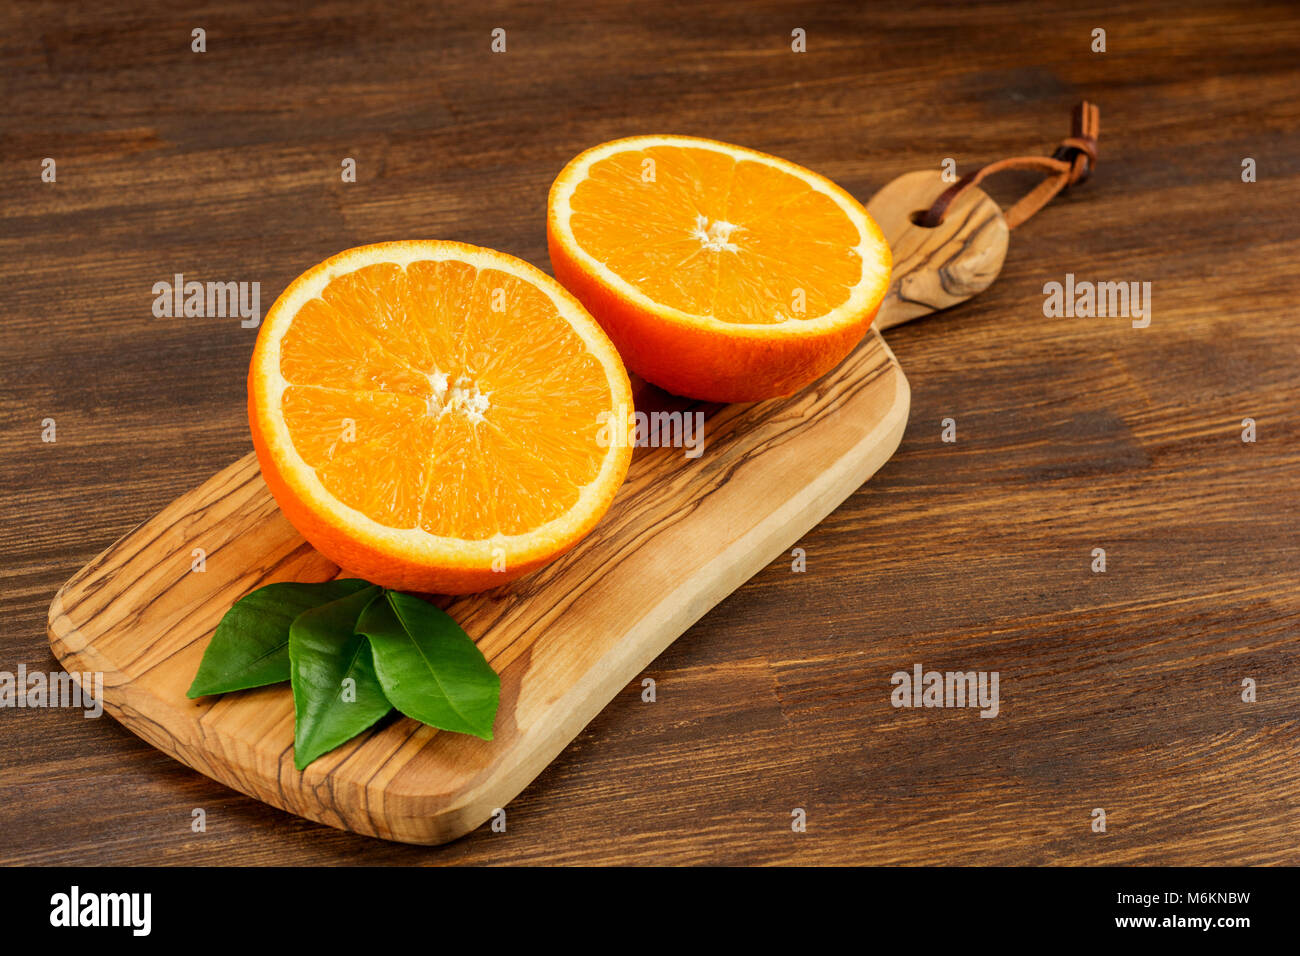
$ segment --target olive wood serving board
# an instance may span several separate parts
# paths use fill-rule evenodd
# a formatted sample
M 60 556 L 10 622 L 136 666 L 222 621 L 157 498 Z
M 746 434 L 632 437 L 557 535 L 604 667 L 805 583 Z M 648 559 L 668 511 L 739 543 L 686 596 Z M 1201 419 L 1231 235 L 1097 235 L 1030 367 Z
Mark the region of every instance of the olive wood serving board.
M 273 580 L 318 581 L 340 576 L 340 570 L 305 542 L 279 512 L 250 453 L 188 493 L 96 557 L 61 588 L 51 604 L 48 629 L 53 652 L 69 672 L 102 672 L 104 707 L 119 722 L 159 749 L 228 786 L 295 814 L 363 834 L 418 844 L 444 843 L 480 826 L 524 788 L 604 706 L 698 618 L 802 537 L 884 464 L 900 443 L 909 412 L 909 384 L 892 352 L 874 327 L 850 356 L 823 379 L 792 397 L 747 405 L 692 404 L 637 383 L 637 409 L 702 412 L 706 417 L 703 455 L 689 459 L 680 448 L 637 448 L 625 485 L 595 531 L 558 562 L 502 588 L 468 597 L 433 599 L 462 625 L 501 676 L 501 700 L 492 741 L 437 730 L 396 715 L 299 771 L 293 767 L 293 700 L 287 684 L 189 701 L 185 695 L 216 625 L 233 602 Z M 996 205 L 977 189 L 969 191 L 936 230 L 913 226 L 908 216 L 943 190 L 937 173 L 913 173 L 890 184 L 869 205 L 895 250 L 895 283 L 876 320 L 881 329 L 968 298 L 993 280 L 1006 249 L 1006 229 Z M 195 548 L 205 552 L 204 571 L 193 570 Z

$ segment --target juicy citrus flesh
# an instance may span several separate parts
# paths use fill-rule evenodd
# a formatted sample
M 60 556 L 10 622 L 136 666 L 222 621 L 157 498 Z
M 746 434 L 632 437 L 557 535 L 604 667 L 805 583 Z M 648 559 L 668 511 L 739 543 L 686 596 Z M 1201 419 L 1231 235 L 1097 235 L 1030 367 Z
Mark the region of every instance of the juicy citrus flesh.
M 688 137 L 653 136 L 614 141 L 588 151 L 568 164 L 552 188 L 547 228 L 555 272 L 610 333 L 630 367 L 650 380 L 693 397 L 738 400 L 788 393 L 838 362 L 865 332 L 888 287 L 892 257 L 880 229 L 856 200 L 826 178 L 784 160 L 741 147 Z M 730 368 L 723 352 L 734 349 Z
M 625 474 L 630 453 L 610 416 L 632 407 L 626 375 L 609 341 L 567 292 L 531 266 L 502 254 L 454 243 L 416 242 L 383 244 L 344 252 L 300 277 L 278 301 L 264 323 L 250 374 L 250 418 L 264 473 L 285 514 L 316 547 L 347 570 L 382 584 L 453 593 L 500 585 L 567 550 L 596 523 Z
M 384 525 L 466 540 L 526 533 L 572 508 L 581 488 L 596 478 L 606 453 L 595 440 L 600 414 L 611 406 L 604 370 L 542 291 L 512 275 L 453 261 L 416 261 L 406 267 L 381 262 L 335 278 L 299 311 L 281 343 L 282 413 L 296 449 L 333 497 Z M 496 321 L 489 298 L 504 294 L 503 310 L 510 322 Z
M 835 201 L 782 169 L 712 150 L 683 146 L 651 146 L 615 153 L 594 163 L 571 197 L 573 235 L 582 248 L 655 301 L 675 309 L 729 323 L 768 324 L 820 316 L 845 303 L 863 273 L 859 230 Z M 796 289 L 805 293 L 801 311 L 793 309 Z M 654 181 L 646 183 L 641 173 L 654 169 Z

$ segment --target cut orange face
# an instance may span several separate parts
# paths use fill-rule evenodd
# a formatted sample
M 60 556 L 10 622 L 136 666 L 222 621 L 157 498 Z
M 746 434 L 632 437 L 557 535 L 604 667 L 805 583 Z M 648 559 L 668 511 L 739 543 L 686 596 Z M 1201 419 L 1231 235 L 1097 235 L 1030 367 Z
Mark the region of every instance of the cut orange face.
M 548 243 L 555 276 L 576 295 L 610 335 L 630 369 L 668 391 L 694 398 L 725 402 L 755 400 L 793 393 L 836 366 L 865 334 L 888 288 L 892 259 L 883 234 L 859 202 L 829 180 L 795 164 L 756 151 L 709 140 L 678 136 L 642 136 L 608 142 L 579 155 L 564 168 L 551 189 L 548 207 Z
M 577 543 L 603 516 L 625 476 L 631 456 L 629 423 L 632 401 L 627 374 L 610 340 L 574 298 L 549 277 L 527 263 L 501 253 L 453 242 L 409 241 L 364 246 L 335 255 L 291 282 L 262 322 L 248 377 L 250 425 L 263 476 L 286 517 L 310 543 L 347 572 L 388 587 L 442 593 L 467 593 L 499 585 L 544 565 Z

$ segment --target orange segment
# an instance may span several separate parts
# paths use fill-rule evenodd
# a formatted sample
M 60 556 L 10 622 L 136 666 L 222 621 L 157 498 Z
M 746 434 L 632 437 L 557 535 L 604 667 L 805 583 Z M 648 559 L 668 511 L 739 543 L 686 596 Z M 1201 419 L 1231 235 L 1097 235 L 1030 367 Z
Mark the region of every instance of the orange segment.
M 324 489 L 340 503 L 359 512 L 383 527 L 412 528 L 419 522 L 423 507 L 426 476 L 438 463 L 431 458 L 432 444 L 428 425 L 417 420 L 404 429 L 397 422 L 381 437 L 333 458 L 323 467 L 314 470 Z M 463 534 L 467 522 L 462 520 L 458 525 Z
M 320 299 L 306 301 L 291 328 L 286 332 L 280 371 L 286 382 L 330 387 L 348 391 L 366 390 L 401 391 L 416 395 L 427 394 L 428 382 L 390 354 L 369 327 L 357 324 L 355 318 Z
M 502 584 L 551 560 L 585 536 L 608 507 L 626 472 L 632 448 L 626 432 L 611 439 L 608 422 L 632 410 L 628 378 L 610 341 L 575 300 L 548 276 L 510 256 L 456 243 L 428 241 L 379 244 L 343 252 L 297 278 L 271 308 L 259 334 L 249 376 L 250 423 L 264 476 L 286 516 L 315 547 L 349 572 L 390 587 L 460 594 Z
M 425 399 L 396 392 L 349 390 L 292 384 L 286 386 L 281 397 L 281 412 L 298 453 L 308 466 L 320 470 L 333 461 L 387 437 L 395 430 L 401 435 L 423 416 L 426 406 Z
M 792 163 L 745 148 L 690 137 L 644 136 L 609 142 L 584 153 L 568 164 L 553 185 L 548 206 L 548 242 L 554 271 L 609 333 L 630 368 L 661 387 L 692 397 L 720 401 L 757 400 L 796 391 L 836 365 L 865 333 L 888 287 L 892 259 L 882 233 L 859 203 L 832 182 Z

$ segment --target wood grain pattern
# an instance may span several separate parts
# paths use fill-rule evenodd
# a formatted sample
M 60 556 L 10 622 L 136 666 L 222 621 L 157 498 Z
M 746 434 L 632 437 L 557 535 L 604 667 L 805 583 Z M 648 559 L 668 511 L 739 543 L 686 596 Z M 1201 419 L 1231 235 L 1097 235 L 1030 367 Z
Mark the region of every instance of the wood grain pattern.
M 295 814 L 355 832 L 410 843 L 441 843 L 463 835 L 509 803 L 620 690 L 705 612 L 791 545 L 861 485 L 896 449 L 907 421 L 909 385 L 880 335 L 872 330 L 852 355 L 823 379 L 791 398 L 748 405 L 692 406 L 643 385 L 637 390 L 638 409 L 705 415 L 704 446 L 697 458 L 673 447 L 637 448 L 627 479 L 599 528 L 560 560 L 510 585 L 441 603 L 467 631 L 501 677 L 501 701 L 492 741 L 438 731 L 407 718 L 386 722 L 297 771 L 292 762 L 294 706 L 287 684 L 193 701 L 185 695 L 217 623 L 235 600 L 272 580 L 329 580 L 340 571 L 299 537 L 277 508 L 251 452 L 99 556 L 59 591 L 51 605 L 48 627 L 53 651 L 68 672 L 104 674 L 103 706 L 120 723 L 161 750 L 223 783 Z M 195 548 L 207 555 L 202 573 L 192 570 Z
M 201 280 L 260 280 L 264 305 L 305 266 L 351 244 L 435 235 L 496 247 L 545 267 L 545 193 L 556 172 L 582 148 L 615 137 L 658 130 L 734 141 L 808 165 L 865 199 L 898 176 L 955 158 L 961 173 L 1002 157 L 1052 149 L 1079 99 L 1098 101 L 1105 121 L 1097 174 L 1016 230 L 998 281 L 958 309 L 886 333 L 912 385 L 911 421 L 898 452 L 868 483 L 802 539 L 807 572 L 777 559 L 695 624 L 623 690 L 510 806 L 508 832 L 479 831 L 437 849 L 370 839 L 293 817 L 193 772 L 116 724 L 60 708 L 0 710 L 0 859 L 15 864 L 1177 864 L 1300 863 L 1300 567 L 1298 343 L 1300 154 L 1300 24 L 1294 4 L 1159 0 L 1097 5 L 1030 0 L 716 3 L 490 2 L 379 8 L 369 3 L 222 0 L 193 15 L 123 2 L 0 4 L 0 295 L 0 670 L 56 668 L 44 630 L 51 595 L 107 545 L 249 450 L 243 384 L 255 333 L 224 319 L 160 320 L 150 315 L 151 285 L 179 270 Z M 965 711 L 891 709 L 889 676 L 915 664 L 1001 671 L 1002 712 L 992 721 Z M 1045 319 L 1042 286 L 1070 272 L 1083 279 L 1153 281 L 1155 320 L 1143 331 L 1120 319 Z M 1033 184 L 1007 173 L 988 189 L 1004 205 Z M 208 53 L 188 52 L 196 15 L 207 21 Z M 509 53 L 490 55 L 488 30 L 509 28 Z M 358 159 L 358 183 L 339 182 L 342 157 Z M 38 180 L 45 156 L 58 158 L 58 184 Z M 1091 549 L 1107 548 L 1108 573 L 1090 573 Z M 789 52 L 792 27 L 807 30 L 808 53 Z M 808 809 L 807 833 L 790 832 L 791 808 Z M 1259 680 L 1257 703 L 1241 702 L 1242 678 Z M 1107 808 L 1108 832 L 1092 833 L 1090 810 Z M 657 680 L 657 703 L 641 702 L 641 677 Z M 58 421 L 58 443 L 39 441 L 44 418 Z M 956 418 L 958 442 L 939 440 L 943 417 Z M 1240 442 L 1242 418 L 1258 422 L 1258 442 Z M 1107 29 L 1108 52 L 1089 50 L 1096 27 Z M 1257 183 L 1240 180 L 1245 157 L 1258 163 Z
M 890 287 L 873 324 L 881 331 L 962 303 L 990 286 L 999 273 L 1007 252 L 1009 231 L 998 204 L 978 187 L 970 187 L 959 196 L 937 227 L 922 227 L 913 221 L 914 214 L 928 209 L 948 185 L 939 170 L 920 170 L 897 178 L 874 195 L 866 206 L 889 240 L 895 263 Z

